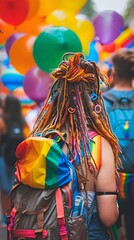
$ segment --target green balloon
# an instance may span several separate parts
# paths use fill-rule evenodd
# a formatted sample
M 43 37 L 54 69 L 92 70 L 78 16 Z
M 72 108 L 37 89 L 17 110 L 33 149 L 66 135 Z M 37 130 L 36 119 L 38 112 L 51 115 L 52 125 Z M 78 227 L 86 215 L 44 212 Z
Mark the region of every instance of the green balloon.
M 82 51 L 82 47 L 81 42 L 78 36 L 71 30 L 67 28 L 63 27 L 49 27 L 43 32 L 39 34 L 34 43 L 33 49 L 33 53 L 34 59 L 39 68 L 48 73 L 50 73 L 53 69 L 57 68 L 62 59 L 63 54 L 67 52 L 80 52 Z

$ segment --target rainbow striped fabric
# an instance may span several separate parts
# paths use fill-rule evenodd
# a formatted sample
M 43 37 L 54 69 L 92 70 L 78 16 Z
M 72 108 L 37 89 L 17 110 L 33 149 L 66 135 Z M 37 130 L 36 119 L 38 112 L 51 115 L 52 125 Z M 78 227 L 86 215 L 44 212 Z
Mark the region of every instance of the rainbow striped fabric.
M 129 173 L 119 172 L 119 181 L 118 186 L 119 194 L 119 198 L 124 199 L 134 199 L 134 173 Z
M 102 138 L 100 134 L 99 136 L 96 132 L 92 131 L 90 133 L 89 131 L 89 136 L 91 140 L 90 143 L 90 151 L 93 158 L 93 159 L 91 159 L 92 162 L 96 169 L 99 171 L 100 167 L 101 167 L 102 159 Z M 94 161 L 92 160 L 94 159 Z
M 17 159 L 16 166 L 16 170 L 15 175 L 18 181 L 24 184 L 34 188 L 45 189 L 51 189 L 63 186 L 64 185 L 71 181 L 72 178 L 70 172 L 68 162 L 69 161 L 65 154 L 62 151 L 62 150 L 54 140 L 48 138 L 40 137 L 30 137 L 25 140 L 19 144 L 16 150 L 16 156 L 18 160 Z

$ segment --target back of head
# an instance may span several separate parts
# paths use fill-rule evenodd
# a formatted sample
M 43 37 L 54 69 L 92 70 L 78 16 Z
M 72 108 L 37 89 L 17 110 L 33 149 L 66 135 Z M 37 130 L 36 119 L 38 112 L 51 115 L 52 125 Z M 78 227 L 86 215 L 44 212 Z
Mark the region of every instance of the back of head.
M 111 58 L 113 66 L 114 72 L 114 73 L 116 76 L 116 80 L 121 81 L 119 80 L 124 80 L 129 82 L 131 83 L 134 77 L 134 50 L 123 48 L 122 48 L 115 52 Z
M 68 53 L 63 56 L 63 61 L 60 63 L 58 68 L 53 71 L 51 75 L 55 80 L 47 99 L 38 117 L 31 135 L 35 135 L 40 132 L 44 137 L 46 132 L 53 129 L 61 131 L 66 127 L 67 131 L 69 134 L 69 144 L 70 150 L 75 156 L 75 153 L 80 151 L 81 147 L 83 148 L 85 158 L 88 156 L 87 151 L 87 147 L 89 144 L 88 130 L 93 130 L 104 137 L 109 141 L 113 148 L 115 155 L 116 162 L 118 154 L 117 140 L 111 130 L 109 123 L 108 117 L 106 113 L 100 89 L 100 84 L 103 82 L 108 85 L 108 80 L 106 76 L 103 75 L 98 67 L 94 62 L 85 60 L 83 53 Z
M 20 123 L 20 125 L 22 124 L 22 120 L 23 118 L 21 109 L 21 105 L 18 99 L 18 98 L 11 94 L 8 94 L 5 99 L 4 108 L 5 119 L 6 119 L 8 125 L 10 125 L 14 122 L 16 122 Z

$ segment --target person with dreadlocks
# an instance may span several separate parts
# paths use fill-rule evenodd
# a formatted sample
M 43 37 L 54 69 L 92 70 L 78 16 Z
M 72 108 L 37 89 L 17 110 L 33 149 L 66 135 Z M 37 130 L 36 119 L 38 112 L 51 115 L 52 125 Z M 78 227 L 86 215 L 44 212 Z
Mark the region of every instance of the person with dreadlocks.
M 94 62 L 85 60 L 83 53 L 68 53 L 63 56 L 63 60 L 59 65 L 51 74 L 55 81 L 49 93 L 45 103 L 38 116 L 30 136 L 35 136 L 39 135 L 44 136 L 49 131 L 54 130 L 66 133 L 68 145 L 64 145 L 63 150 L 77 170 L 79 182 L 79 187 L 82 193 L 86 191 L 88 198 L 88 204 L 89 210 L 94 196 L 96 197 L 97 201 L 92 218 L 92 220 L 88 227 L 88 237 L 93 240 L 98 239 L 106 240 L 111 239 L 108 230 L 116 221 L 118 219 L 119 211 L 117 204 L 117 180 L 118 178 L 117 169 L 120 164 L 119 154 L 120 150 L 117 139 L 110 128 L 109 121 L 103 102 L 103 100 L 100 89 L 100 84 L 103 82 L 108 85 L 108 79 L 100 71 L 98 67 Z M 89 148 L 91 141 L 96 154 L 93 154 L 92 149 Z M 93 141 L 91 135 L 94 133 Z

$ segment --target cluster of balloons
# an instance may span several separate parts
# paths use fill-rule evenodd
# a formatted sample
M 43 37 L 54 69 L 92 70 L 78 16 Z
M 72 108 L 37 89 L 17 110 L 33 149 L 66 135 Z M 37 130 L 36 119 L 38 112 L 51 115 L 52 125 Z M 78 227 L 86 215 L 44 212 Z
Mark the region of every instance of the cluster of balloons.
M 15 70 L 8 70 L 3 73 L 2 78 L 3 83 L 12 91 L 18 86 L 22 85 L 28 97 L 38 103 L 44 101 L 53 82 L 50 76 L 50 72 L 61 62 L 63 54 L 67 52 L 83 52 L 87 58 L 89 58 L 97 62 L 100 60 L 99 51 L 103 54 L 109 52 L 104 48 L 108 45 L 114 42 L 124 30 L 124 21 L 121 15 L 120 15 L 114 11 L 104 11 L 97 14 L 92 21 L 87 17 L 79 12 L 88 0 L 69 0 L 67 1 L 59 0 L 2 0 L 0 2 L 0 44 L 5 44 L 6 51 L 11 63 Z

